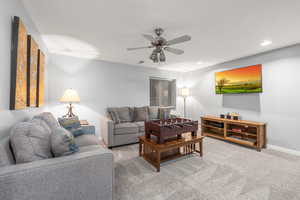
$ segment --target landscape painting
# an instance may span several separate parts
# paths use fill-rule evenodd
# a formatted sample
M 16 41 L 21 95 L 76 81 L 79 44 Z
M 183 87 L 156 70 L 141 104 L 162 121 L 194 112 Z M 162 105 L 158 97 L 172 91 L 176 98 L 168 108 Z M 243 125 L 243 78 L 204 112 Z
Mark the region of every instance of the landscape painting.
M 220 72 L 216 72 L 215 77 L 216 81 L 215 86 L 216 94 L 220 94 L 241 93 L 258 93 L 262 92 L 262 65 L 257 65 L 251 66 Z

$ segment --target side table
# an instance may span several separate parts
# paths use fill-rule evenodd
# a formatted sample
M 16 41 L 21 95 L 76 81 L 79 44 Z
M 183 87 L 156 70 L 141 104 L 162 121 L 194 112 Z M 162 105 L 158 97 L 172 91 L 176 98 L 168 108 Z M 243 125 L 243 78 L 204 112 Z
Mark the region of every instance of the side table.
M 86 120 L 80 120 L 80 124 L 84 133 L 84 134 L 88 134 L 95 135 L 95 126 L 91 125 L 88 124 L 90 123 Z

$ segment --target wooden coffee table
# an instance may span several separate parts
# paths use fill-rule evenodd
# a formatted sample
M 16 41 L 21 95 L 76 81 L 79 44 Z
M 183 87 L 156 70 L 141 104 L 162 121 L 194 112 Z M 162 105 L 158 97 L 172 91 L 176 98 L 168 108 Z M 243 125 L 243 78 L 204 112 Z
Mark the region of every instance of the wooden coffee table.
M 161 163 L 167 161 L 174 159 L 191 154 L 195 152 L 199 153 L 202 158 L 203 154 L 203 136 L 197 135 L 192 135 L 189 133 L 183 134 L 181 138 L 176 138 L 168 140 L 161 144 L 158 144 L 155 139 L 151 138 L 147 138 L 144 136 L 139 137 L 139 156 L 141 156 L 147 161 L 154 166 L 159 173 Z

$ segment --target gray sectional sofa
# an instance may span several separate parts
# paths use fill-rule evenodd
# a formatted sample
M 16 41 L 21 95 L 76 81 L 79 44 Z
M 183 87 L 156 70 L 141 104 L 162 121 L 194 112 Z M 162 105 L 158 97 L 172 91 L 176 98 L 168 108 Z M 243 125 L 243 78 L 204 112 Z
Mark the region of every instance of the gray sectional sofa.
M 107 109 L 107 116 L 101 119 L 101 135 L 103 140 L 106 145 L 110 148 L 127 144 L 138 143 L 138 137 L 144 135 L 145 132 L 144 127 L 144 122 L 148 120 L 156 120 L 162 118 L 169 117 L 171 110 L 175 108 L 173 107 L 143 106 L 145 107 L 116 107 Z
M 0 139 L 0 200 L 51 200 L 55 199 L 72 200 L 109 200 L 113 199 L 113 184 L 114 178 L 113 155 L 111 151 L 106 149 L 99 145 L 97 138 L 93 135 L 87 133 L 74 139 L 79 147 L 79 152 L 66 156 L 44 159 L 21 164 L 16 164 L 10 143 L 9 134 L 7 136 Z M 57 124 L 50 115 L 49 113 L 44 113 L 40 115 L 47 115 L 47 124 L 51 130 L 53 124 Z M 51 123 L 49 119 L 53 120 Z

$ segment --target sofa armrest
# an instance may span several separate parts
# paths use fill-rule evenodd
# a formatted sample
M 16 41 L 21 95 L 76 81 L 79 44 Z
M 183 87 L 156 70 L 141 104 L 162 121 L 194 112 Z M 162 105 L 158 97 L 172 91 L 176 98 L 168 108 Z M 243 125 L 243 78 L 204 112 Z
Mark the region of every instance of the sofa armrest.
M 115 122 L 108 118 L 104 118 L 102 119 L 101 120 L 101 136 L 103 140 L 108 147 L 112 147 L 113 146 L 114 136 L 114 130 Z
M 55 199 L 74 200 L 81 200 L 85 199 L 96 200 L 105 200 L 112 199 L 114 175 L 113 156 L 111 151 L 99 147 L 98 149 L 62 157 L 49 159 L 22 164 L 4 167 L 0 171 L 0 199 L 3 200 L 51 200 Z
M 83 125 L 81 126 L 84 133 L 85 134 L 90 134 L 95 135 L 95 126 L 91 125 Z

